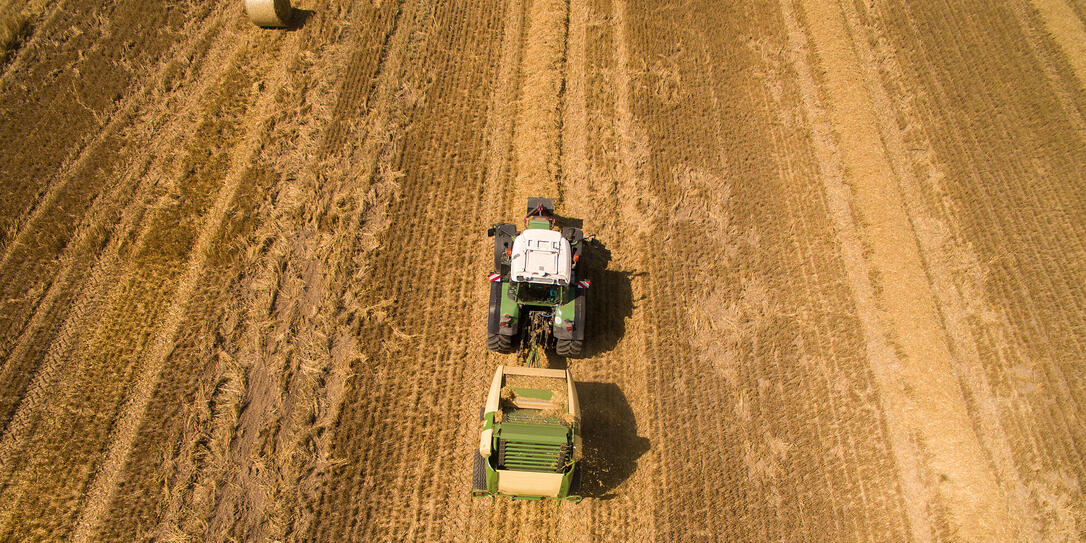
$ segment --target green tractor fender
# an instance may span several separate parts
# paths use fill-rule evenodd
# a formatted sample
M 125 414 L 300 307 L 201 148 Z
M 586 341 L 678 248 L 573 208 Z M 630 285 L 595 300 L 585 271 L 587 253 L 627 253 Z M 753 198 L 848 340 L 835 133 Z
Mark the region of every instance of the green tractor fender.
M 555 307 L 555 317 L 553 325 L 553 334 L 556 339 L 583 341 L 584 337 L 586 303 L 585 299 L 588 281 L 579 281 L 575 286 L 571 287 L 571 295 L 566 302 Z
M 520 306 L 509 296 L 510 282 L 492 274 L 491 278 L 489 310 L 487 332 L 489 337 L 502 344 L 491 345 L 491 350 L 497 350 L 501 352 L 509 352 L 511 338 L 518 333 L 520 325 Z

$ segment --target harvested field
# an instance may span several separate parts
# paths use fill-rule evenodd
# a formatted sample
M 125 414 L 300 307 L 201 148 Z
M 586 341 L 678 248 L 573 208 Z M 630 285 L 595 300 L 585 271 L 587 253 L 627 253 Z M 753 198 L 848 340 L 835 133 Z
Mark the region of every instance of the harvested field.
M 1072 0 L 930 2 L 815 0 L 753 2 L 585 0 L 295 0 L 305 11 L 291 30 L 260 30 L 246 21 L 241 0 L 62 2 L 0 0 L 0 414 L 0 540 L 143 541 L 1083 541 L 1086 535 L 1086 182 L 1086 7 Z M 480 408 L 497 364 L 517 361 L 485 350 L 489 225 L 519 219 L 527 196 L 556 197 L 557 211 L 596 236 L 582 265 L 592 282 L 584 358 L 549 361 L 575 374 L 584 425 L 584 500 L 579 505 L 470 498 Z

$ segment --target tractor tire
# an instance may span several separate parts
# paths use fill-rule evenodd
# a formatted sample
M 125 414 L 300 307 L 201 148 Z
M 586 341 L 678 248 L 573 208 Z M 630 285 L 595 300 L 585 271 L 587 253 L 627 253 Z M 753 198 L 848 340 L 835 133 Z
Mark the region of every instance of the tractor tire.
M 487 349 L 498 353 L 507 354 L 513 352 L 513 339 L 511 336 L 507 336 L 495 333 L 496 334 L 488 334 L 487 343 Z
M 560 339 L 557 340 L 556 351 L 559 356 L 568 357 L 576 357 L 581 355 L 583 348 L 583 341 L 579 340 Z
M 488 491 L 485 468 L 485 459 L 476 451 L 474 455 L 474 463 L 472 475 L 472 490 L 484 491 Z

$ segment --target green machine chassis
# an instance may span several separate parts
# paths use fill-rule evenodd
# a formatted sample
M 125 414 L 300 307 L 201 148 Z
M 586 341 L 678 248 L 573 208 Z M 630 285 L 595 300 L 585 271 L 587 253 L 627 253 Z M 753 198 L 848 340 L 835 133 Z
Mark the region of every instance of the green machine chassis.
M 581 445 L 579 407 L 571 375 L 565 370 L 498 366 L 482 416 L 480 449 L 475 456 L 472 496 L 506 497 L 519 500 L 539 500 L 550 499 L 578 502 L 583 498 L 577 494 L 580 476 L 579 458 Z M 527 386 L 517 383 L 517 379 L 530 381 Z M 547 386 L 537 385 L 549 381 Z

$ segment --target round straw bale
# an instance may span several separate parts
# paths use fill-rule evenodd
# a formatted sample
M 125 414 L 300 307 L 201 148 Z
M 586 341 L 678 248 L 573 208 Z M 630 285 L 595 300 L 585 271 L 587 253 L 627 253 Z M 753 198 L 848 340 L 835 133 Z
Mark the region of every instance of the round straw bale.
M 263 27 L 285 27 L 289 25 L 293 15 L 293 9 L 290 4 L 289 0 L 246 0 L 245 7 L 247 13 L 252 22 L 257 25 Z

